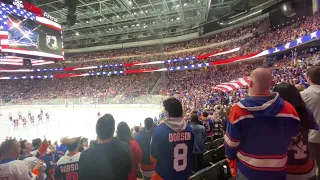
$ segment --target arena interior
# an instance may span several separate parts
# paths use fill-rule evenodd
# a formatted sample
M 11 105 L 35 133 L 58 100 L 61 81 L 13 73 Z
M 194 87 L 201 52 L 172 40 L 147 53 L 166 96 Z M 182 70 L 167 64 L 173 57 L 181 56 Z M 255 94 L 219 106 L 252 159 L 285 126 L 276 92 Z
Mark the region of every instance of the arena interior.
M 40 156 L 49 157 L 49 163 L 37 156 L 47 164 L 44 178 L 31 167 L 30 172 L 39 179 L 87 180 L 96 179 L 81 176 L 81 157 L 75 162 L 74 176 L 70 177 L 59 170 L 61 156 L 69 156 L 66 148 L 75 144 L 80 148 L 74 151 L 84 153 L 100 143 L 97 122 L 112 114 L 115 122 L 114 138 L 129 144 L 131 149 L 132 171 L 127 180 L 145 179 L 164 180 L 218 180 L 241 179 L 247 175 L 239 172 L 244 164 L 236 163 L 239 169 L 234 169 L 230 162 L 229 145 L 240 142 L 229 137 L 229 129 L 233 127 L 230 119 L 238 102 L 250 96 L 252 81 L 250 74 L 257 68 L 269 69 L 272 74 L 272 84 L 269 90 L 280 84 L 286 83 L 294 86 L 301 92 L 306 91 L 311 84 L 307 77 L 309 68 L 317 68 L 320 63 L 320 16 L 319 11 L 320 1 L 316 0 L 63 0 L 7 0 L 1 2 L 0 19 L 0 87 L 0 156 L 2 160 L 8 146 L 13 142 L 19 141 L 22 155 L 26 142 L 32 144 L 32 148 L 41 154 L 40 149 L 45 143 L 46 151 Z M 178 163 L 179 171 L 173 164 L 168 166 L 164 177 L 158 169 L 160 161 L 154 162 L 155 172 L 150 175 L 143 169 L 145 158 L 154 155 L 138 140 L 144 132 L 152 132 L 151 147 L 160 126 L 172 117 L 163 102 L 168 99 L 174 101 L 173 98 L 182 104 L 182 117 L 189 128 L 196 120 L 208 130 L 205 121 L 209 118 L 213 124 L 212 134 L 207 136 L 201 146 L 205 148 L 198 157 L 194 146 L 200 142 L 194 128 L 194 144 L 186 146 L 188 153 L 184 158 L 189 160 L 176 161 L 176 155 L 180 157 L 187 152 L 175 152 L 175 149 L 164 151 L 169 154 L 174 152 L 172 163 Z M 130 129 L 130 142 L 124 141 L 119 128 L 123 121 Z M 0 159 L 0 179 L 16 180 L 13 175 L 8 178 L 1 172 L 2 164 Z M 153 130 L 148 130 L 146 126 L 147 118 L 153 119 Z M 123 180 L 112 173 L 102 179 Z M 259 164 L 266 169 L 269 164 L 265 161 Z M 320 123 L 319 117 L 314 113 L 315 123 Z M 167 145 L 159 140 L 159 149 Z M 249 161 L 248 166 L 254 169 L 254 162 Z M 258 167 L 255 171 L 269 171 Z M 278 180 L 293 178 L 288 175 Z M 257 174 L 255 179 L 265 179 Z M 132 141 L 137 145 L 132 148 Z M 318 162 L 316 157 L 315 171 Z M 302 152 L 310 152 L 307 148 Z M 27 179 L 21 175 L 19 179 Z

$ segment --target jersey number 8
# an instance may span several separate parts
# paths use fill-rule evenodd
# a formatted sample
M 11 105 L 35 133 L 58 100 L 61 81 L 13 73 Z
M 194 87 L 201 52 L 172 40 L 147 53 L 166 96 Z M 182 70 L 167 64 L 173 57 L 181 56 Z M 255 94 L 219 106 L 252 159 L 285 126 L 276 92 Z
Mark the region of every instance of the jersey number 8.
M 186 169 L 188 161 L 187 163 L 187 160 L 188 146 L 184 143 L 179 143 L 181 144 L 177 144 L 174 149 L 174 168 L 177 172 L 184 171 Z M 183 162 L 179 165 L 179 161 Z M 180 151 L 181 153 L 178 152 Z
M 66 174 L 66 179 L 69 180 L 78 180 L 78 173 L 76 172 L 70 172 Z

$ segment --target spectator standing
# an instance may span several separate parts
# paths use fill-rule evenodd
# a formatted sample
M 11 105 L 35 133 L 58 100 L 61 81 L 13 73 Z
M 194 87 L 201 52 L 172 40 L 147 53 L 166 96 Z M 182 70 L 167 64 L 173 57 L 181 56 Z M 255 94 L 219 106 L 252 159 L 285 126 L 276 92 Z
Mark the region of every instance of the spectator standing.
M 191 117 L 191 126 L 193 130 L 194 134 L 194 144 L 192 156 L 193 161 L 193 165 L 195 165 L 196 166 L 192 168 L 196 171 L 197 171 L 201 170 L 203 167 L 203 155 L 205 151 L 206 133 L 206 129 L 201 123 L 199 120 L 198 116 L 195 114 L 194 113 Z
M 221 114 L 222 110 L 220 105 L 216 105 L 215 107 L 214 118 L 213 120 L 214 124 L 214 139 L 216 139 L 221 138 L 223 134 L 222 127 L 222 119 Z
M 130 128 L 126 122 L 120 122 L 117 127 L 117 138 L 121 141 L 128 143 L 130 147 L 131 152 L 132 164 L 132 169 L 130 174 L 129 175 L 128 180 L 135 180 L 137 179 L 136 170 L 139 163 L 141 162 L 142 158 L 142 153 L 139 145 L 136 140 L 132 139 Z
M 36 174 L 38 174 L 40 166 L 42 166 L 42 163 L 37 164 L 33 170 L 34 174 L 30 171 L 32 170 L 26 161 L 17 160 L 19 156 L 20 150 L 20 143 L 16 140 L 7 140 L 1 144 L 0 149 L 1 158 L 0 163 L 0 179 L 21 180 L 34 180 L 38 179 Z
M 106 114 L 99 118 L 96 125 L 96 131 L 98 139 L 94 146 L 81 153 L 79 163 L 79 180 L 86 180 L 90 179 L 99 180 L 128 180 L 128 176 L 131 172 L 132 168 L 132 165 L 129 145 L 127 143 L 119 141 L 118 139 L 113 137 L 115 129 L 115 120 L 111 114 Z
M 159 125 L 153 130 L 152 135 L 151 148 L 150 152 L 152 159 L 156 164 L 156 168 L 153 177 L 154 180 L 158 180 L 162 179 L 169 180 L 186 180 L 190 177 L 192 169 L 192 155 L 194 143 L 194 134 L 190 125 L 189 126 L 183 118 L 183 113 L 182 106 L 179 100 L 175 98 L 170 98 L 162 102 L 168 118 Z
M 142 160 L 140 165 L 139 163 L 139 167 L 143 176 L 143 180 L 150 180 L 150 179 L 154 173 L 155 168 L 155 164 L 151 161 L 150 156 L 150 146 L 152 134 L 153 125 L 153 121 L 152 118 L 149 117 L 144 120 L 144 125 L 145 125 L 144 129 L 140 134 L 136 136 L 136 140 L 138 143 L 141 149 L 142 153 Z
M 135 139 L 136 139 L 136 136 L 140 134 L 140 127 L 139 126 L 136 126 L 135 125 L 134 130 L 132 134 L 132 138 Z
M 203 116 L 202 121 L 202 125 L 205 127 L 207 139 L 208 137 L 211 141 L 211 139 L 214 135 L 214 124 L 211 118 L 208 117 L 208 114 L 205 110 L 202 114 Z
M 312 112 L 307 109 L 303 100 L 302 99 L 298 89 L 293 85 L 285 83 L 280 84 L 276 85 L 273 91 L 279 93 L 280 97 L 291 104 L 296 110 L 300 118 L 300 131 L 293 139 L 290 145 L 288 150 L 287 173 L 287 180 L 298 180 L 303 179 L 310 180 L 311 178 L 315 178 L 315 174 L 314 163 L 310 156 L 310 153 L 308 143 L 308 137 L 309 129 L 319 130 L 319 127 L 314 118 Z
M 310 86 L 308 88 L 301 92 L 302 99 L 303 99 L 306 104 L 306 107 L 312 111 L 318 125 L 319 124 L 320 124 L 320 75 L 320 66 L 315 66 L 308 69 L 307 68 L 306 77 L 307 81 Z M 320 179 L 320 148 L 320 132 L 315 130 L 310 130 L 309 133 L 309 146 L 312 158 L 315 160 L 318 168 L 317 170 L 318 180 Z
M 79 151 L 80 152 L 84 151 L 84 150 L 88 149 L 88 139 L 86 138 L 81 138 L 80 142 Z
M 61 142 L 60 147 L 59 145 L 56 149 L 57 157 L 59 157 L 55 160 L 57 161 L 62 157 L 64 156 L 67 150 L 66 143 L 68 138 L 66 137 L 62 137 L 60 140 L 60 144 Z
M 286 180 L 286 176 L 287 150 L 291 142 L 293 136 L 297 135 L 299 131 L 299 118 L 297 113 L 293 106 L 289 103 L 280 98 L 278 93 L 271 93 L 269 90 L 273 80 L 271 72 L 267 69 L 261 68 L 257 68 L 250 74 L 249 97 L 242 100 L 233 106 L 229 116 L 229 120 L 227 126 L 227 131 L 224 138 L 227 160 L 232 168 L 236 168 L 238 170 L 231 173 L 241 180 L 253 179 L 266 180 L 274 179 L 281 180 Z
M 67 144 L 66 142 L 67 149 L 67 153 L 62 157 L 61 157 L 57 163 L 55 174 L 55 179 L 69 180 L 70 179 L 78 179 L 78 175 L 79 167 L 78 162 L 80 158 L 80 154 L 81 154 L 78 150 L 79 146 L 80 138 L 73 138 L 71 139 L 67 139 Z

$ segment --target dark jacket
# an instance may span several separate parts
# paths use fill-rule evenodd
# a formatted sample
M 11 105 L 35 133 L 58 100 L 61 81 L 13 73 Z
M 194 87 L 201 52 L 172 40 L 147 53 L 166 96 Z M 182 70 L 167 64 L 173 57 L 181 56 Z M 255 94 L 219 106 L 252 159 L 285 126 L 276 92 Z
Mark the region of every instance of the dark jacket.
M 90 148 L 82 152 L 80 157 L 79 164 L 79 180 L 127 180 L 132 168 L 132 165 L 129 145 L 127 143 L 119 141 L 115 138 L 111 142 L 103 144 L 97 144 L 92 148 Z
M 194 141 L 193 154 L 203 154 L 205 151 L 206 132 L 206 131 L 205 127 L 200 124 L 197 124 L 191 123 L 191 126 L 193 130 L 195 137 Z

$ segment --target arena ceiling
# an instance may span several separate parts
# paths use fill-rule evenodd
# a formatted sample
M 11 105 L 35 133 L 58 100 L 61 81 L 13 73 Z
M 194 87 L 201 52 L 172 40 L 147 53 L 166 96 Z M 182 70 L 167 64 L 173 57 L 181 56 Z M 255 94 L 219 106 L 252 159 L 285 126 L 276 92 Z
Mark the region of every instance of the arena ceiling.
M 63 32 L 65 48 L 87 47 L 92 46 L 116 43 L 175 36 L 199 31 L 199 25 L 206 22 L 209 11 L 214 12 L 211 18 L 216 19 L 224 15 L 229 12 L 233 5 L 243 1 L 246 4 L 252 4 L 251 7 L 261 2 L 265 2 L 265 0 L 231 0 L 79 0 L 76 13 L 77 17 L 77 23 L 72 26 L 67 26 L 67 9 L 63 7 L 63 0 L 42 0 L 37 2 L 37 6 L 41 7 L 43 10 L 53 16 L 58 18 L 59 23 L 63 25 Z

